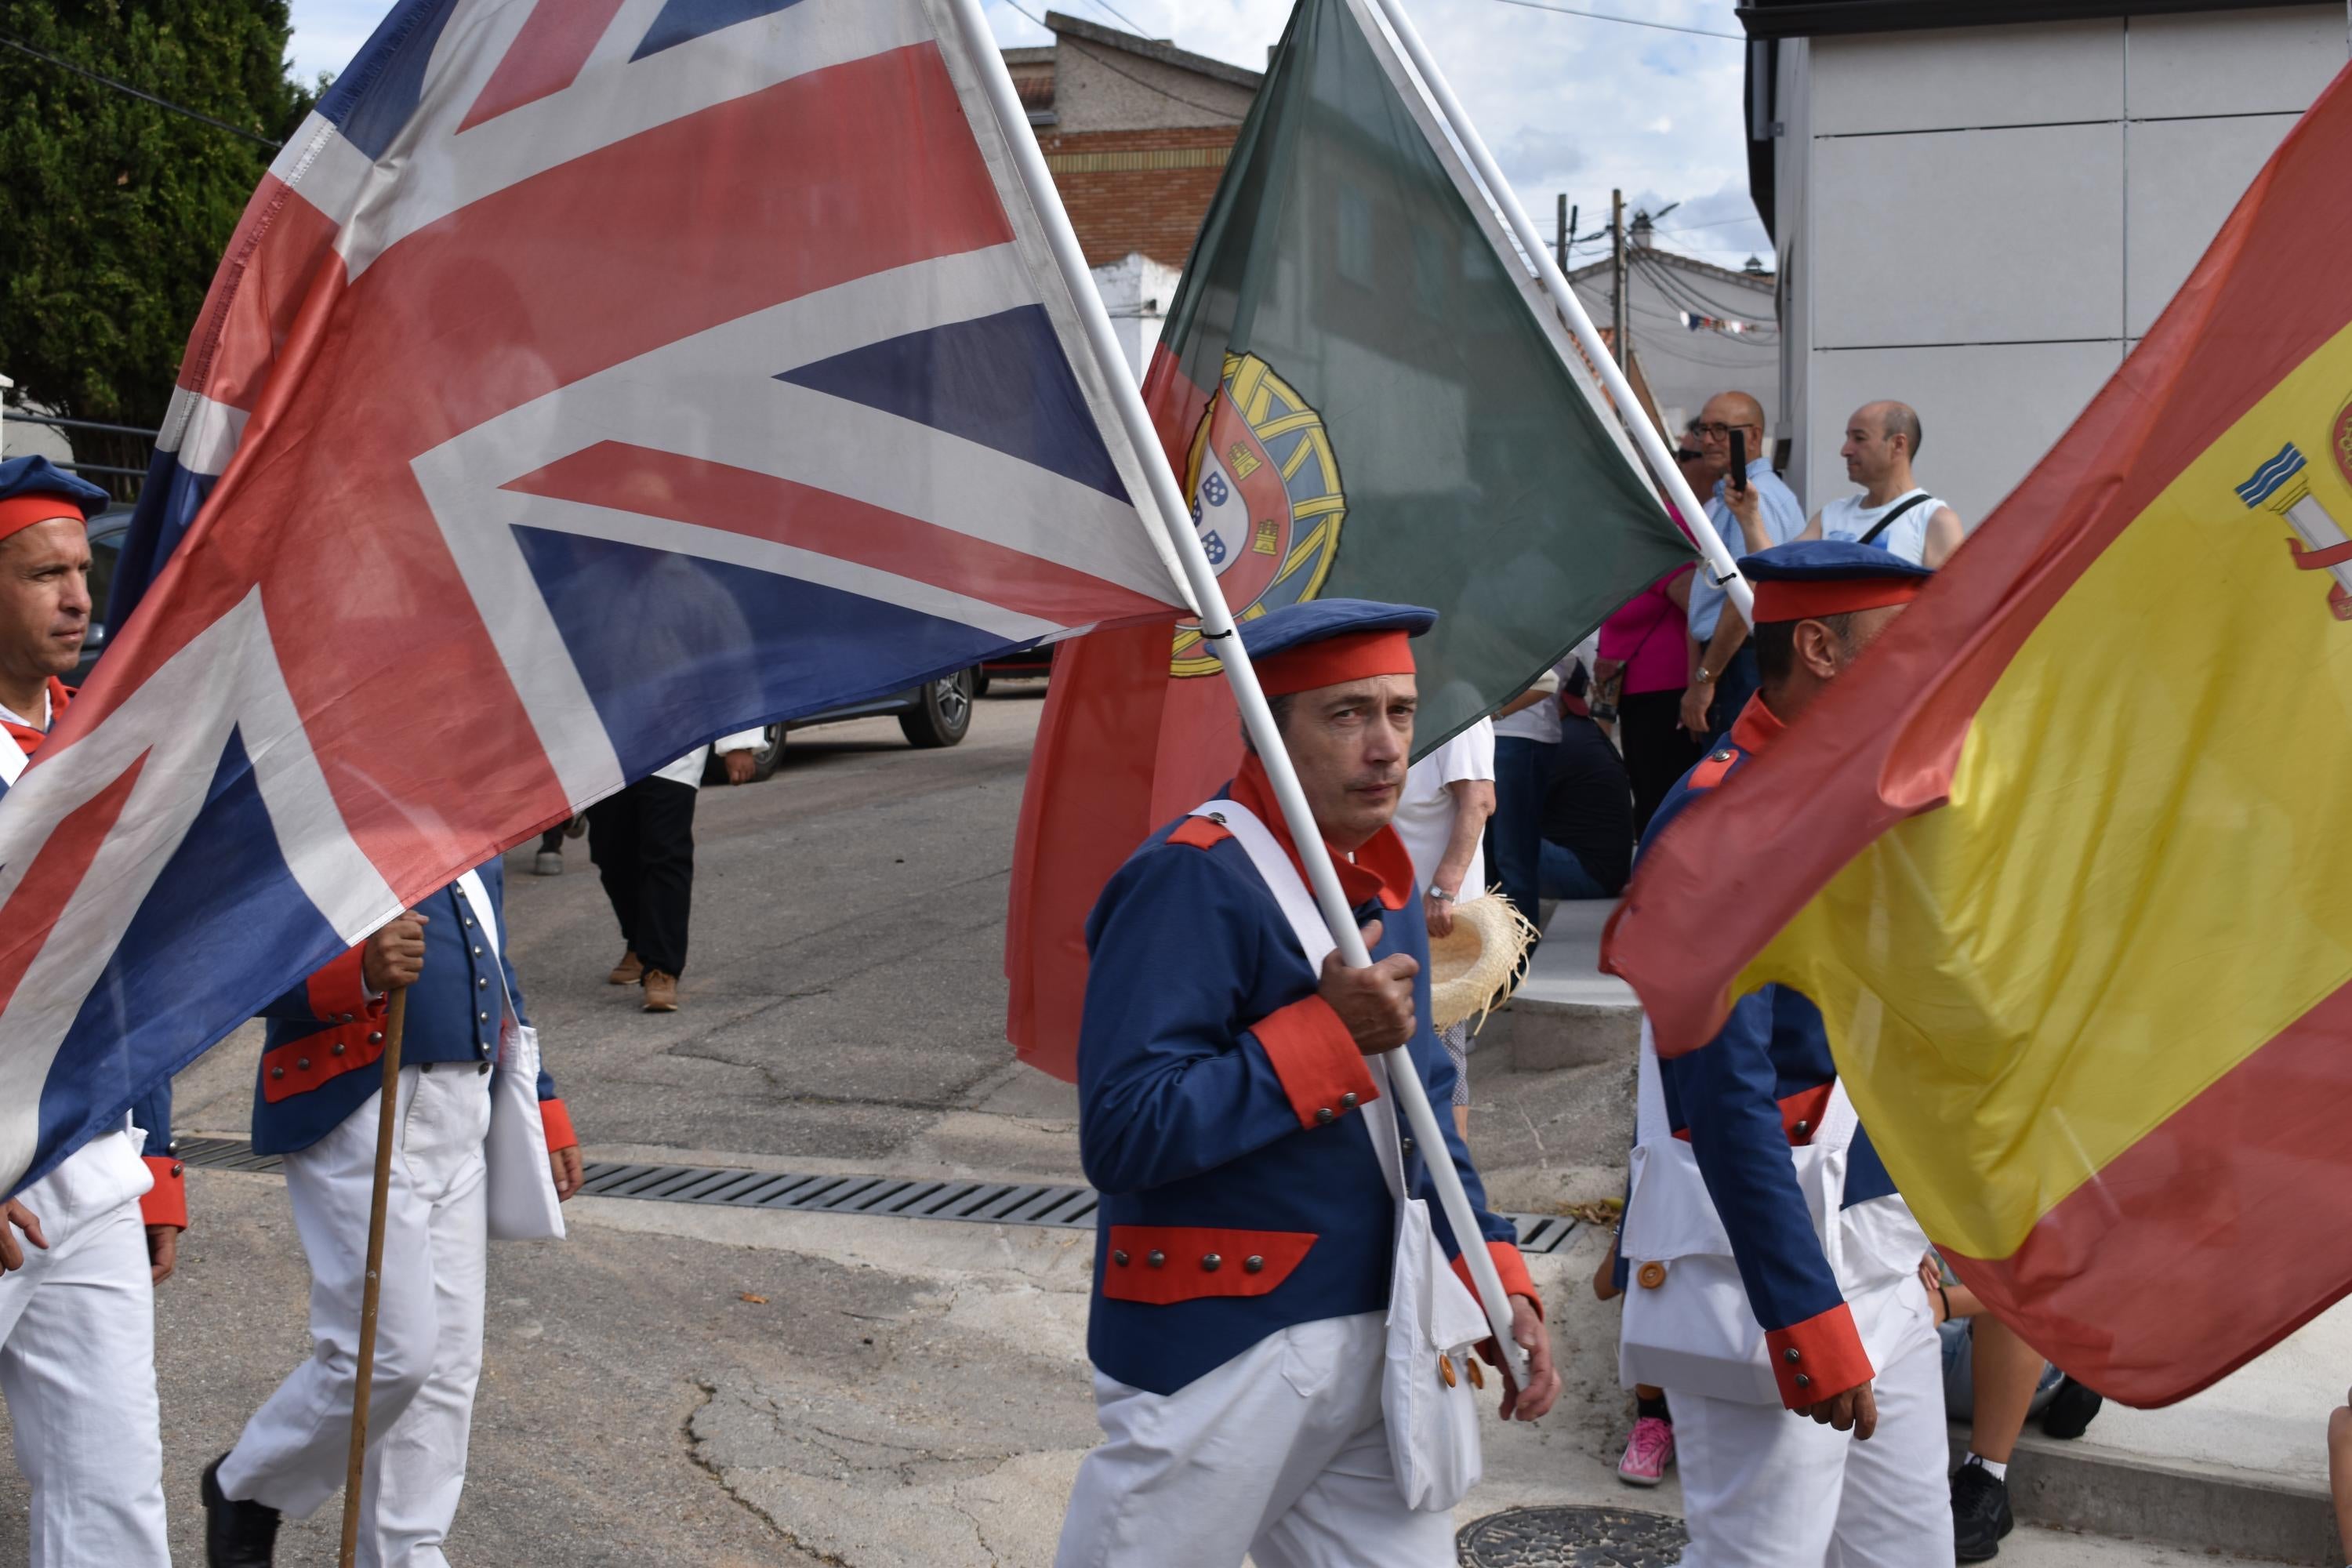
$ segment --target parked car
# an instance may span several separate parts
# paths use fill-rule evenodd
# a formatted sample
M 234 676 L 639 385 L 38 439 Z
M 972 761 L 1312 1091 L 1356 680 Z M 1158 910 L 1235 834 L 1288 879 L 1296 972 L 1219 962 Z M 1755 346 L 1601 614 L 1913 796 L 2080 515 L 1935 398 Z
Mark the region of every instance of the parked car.
M 765 780 L 780 764 L 789 731 L 864 718 L 895 714 L 908 744 L 920 750 L 958 745 L 969 731 L 980 678 L 976 668 L 969 668 L 868 701 L 831 709 L 784 723 L 767 725 L 762 744 L 754 752 L 754 779 Z M 724 767 L 715 754 L 707 764 L 705 781 L 714 784 L 724 780 Z
M 106 641 L 107 630 L 104 621 L 112 576 L 131 520 L 132 508 L 117 504 L 87 522 L 86 531 L 92 559 L 88 583 L 93 610 L 79 661 L 66 680 L 67 685 L 77 688 L 85 682 Z
M 974 696 L 986 696 L 993 679 L 1035 679 L 1048 677 L 1056 644 L 1022 649 L 984 662 L 979 667 Z

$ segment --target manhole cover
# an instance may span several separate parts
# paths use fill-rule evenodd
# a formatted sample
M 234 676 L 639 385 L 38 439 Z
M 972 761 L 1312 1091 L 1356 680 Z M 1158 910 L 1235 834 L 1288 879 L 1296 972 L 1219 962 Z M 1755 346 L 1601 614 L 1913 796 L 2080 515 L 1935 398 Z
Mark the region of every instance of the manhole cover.
M 1679 1563 L 1688 1537 L 1681 1521 L 1654 1512 L 1578 1505 L 1517 1509 L 1488 1516 L 1463 1529 L 1457 1539 L 1458 1560 L 1464 1568 L 1662 1568 Z

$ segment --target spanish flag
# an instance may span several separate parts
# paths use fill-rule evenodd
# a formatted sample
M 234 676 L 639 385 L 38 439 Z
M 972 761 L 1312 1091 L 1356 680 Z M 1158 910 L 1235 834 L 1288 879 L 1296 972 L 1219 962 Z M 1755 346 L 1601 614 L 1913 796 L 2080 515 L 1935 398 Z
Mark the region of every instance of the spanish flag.
M 2145 1406 L 2182 1399 L 2255 1356 L 2352 1289 L 2352 201 L 2351 71 L 2317 101 L 2266 165 L 2160 321 L 2069 432 L 1895 625 L 1777 746 L 1650 847 L 1616 921 L 1604 962 L 1637 986 L 1664 1052 L 1703 1047 L 1737 995 L 1780 982 L 1820 1004 L 1853 1101 L 1906 1198 L 1963 1279 L 2055 1363 L 2107 1395 Z

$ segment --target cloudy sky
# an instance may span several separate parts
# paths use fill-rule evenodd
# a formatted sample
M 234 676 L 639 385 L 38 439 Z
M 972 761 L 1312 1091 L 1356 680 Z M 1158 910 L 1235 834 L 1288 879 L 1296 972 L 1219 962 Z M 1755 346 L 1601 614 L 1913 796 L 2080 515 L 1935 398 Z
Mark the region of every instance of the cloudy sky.
M 1744 51 L 1738 40 L 1594 19 L 1544 8 L 1551 5 L 1737 36 L 1732 0 L 1413 0 L 1412 14 L 1423 37 L 1531 213 L 1549 228 L 1559 192 L 1580 207 L 1580 231 L 1604 226 L 1612 185 L 1623 187 L 1631 206 L 1682 205 L 1660 220 L 1662 244 L 1731 266 L 1769 248 L 1747 195 L 1741 100 Z M 1172 39 L 1184 48 L 1253 68 L 1261 67 L 1290 9 L 1290 0 L 1050 0 L 1055 7 L 1095 21 Z M 304 76 L 341 69 L 388 8 L 389 0 L 292 0 L 294 63 Z M 1003 44 L 1047 42 L 1040 24 L 1049 0 L 988 0 L 987 11 Z M 1579 259 L 1596 258 L 1605 247 L 1580 247 Z

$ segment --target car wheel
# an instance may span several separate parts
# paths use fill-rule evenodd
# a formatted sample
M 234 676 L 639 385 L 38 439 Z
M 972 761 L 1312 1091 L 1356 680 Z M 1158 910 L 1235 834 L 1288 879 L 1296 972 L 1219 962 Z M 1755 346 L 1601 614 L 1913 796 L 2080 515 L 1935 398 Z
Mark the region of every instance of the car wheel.
M 986 696 L 992 684 L 991 677 L 984 668 L 975 666 L 971 673 L 972 677 L 972 694 L 974 698 L 982 698 Z
M 971 725 L 973 705 L 974 671 L 966 669 L 925 684 L 917 705 L 898 718 L 908 743 L 919 748 L 937 748 L 955 745 L 963 739 Z
M 786 731 L 782 725 L 770 725 L 765 729 L 761 744 L 753 751 L 754 765 L 752 782 L 764 782 L 772 776 L 780 763 L 784 751 Z M 706 786 L 723 785 L 729 781 L 722 757 L 715 750 L 707 757 L 702 781 Z
M 754 751 L 753 782 L 764 782 L 772 776 L 782 761 L 786 742 L 786 731 L 782 724 L 766 726 L 761 746 Z

